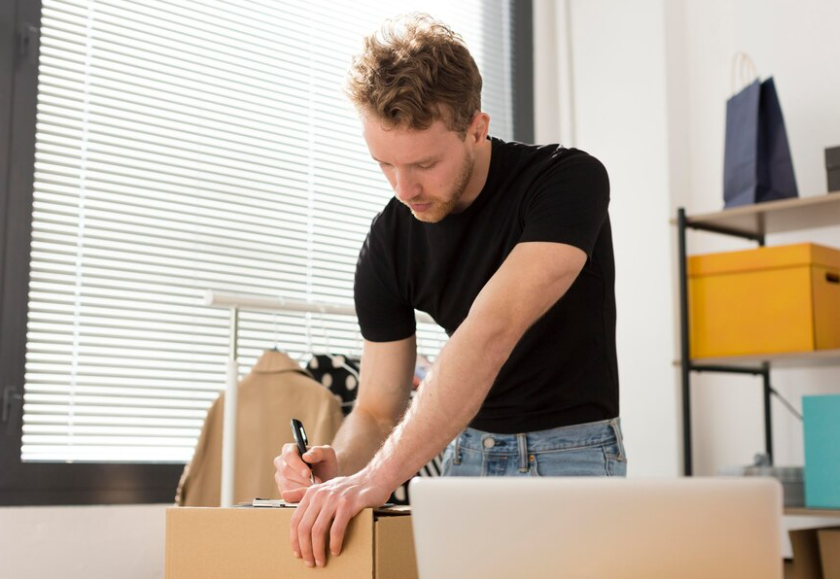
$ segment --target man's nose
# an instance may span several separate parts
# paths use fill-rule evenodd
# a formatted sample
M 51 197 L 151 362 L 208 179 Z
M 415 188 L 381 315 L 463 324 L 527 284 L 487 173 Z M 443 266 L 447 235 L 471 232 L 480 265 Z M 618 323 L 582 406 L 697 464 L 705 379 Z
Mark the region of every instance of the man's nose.
M 409 171 L 398 171 L 395 176 L 394 190 L 396 195 L 399 200 L 405 202 L 417 197 L 420 191 L 419 183 L 413 178 Z

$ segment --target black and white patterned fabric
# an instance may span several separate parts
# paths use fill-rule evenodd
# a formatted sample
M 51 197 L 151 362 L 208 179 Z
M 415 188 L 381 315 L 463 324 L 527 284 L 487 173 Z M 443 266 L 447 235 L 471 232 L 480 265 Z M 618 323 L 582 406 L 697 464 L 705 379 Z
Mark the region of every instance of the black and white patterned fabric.
M 342 405 L 342 411 L 346 417 L 351 411 L 357 395 L 357 391 L 360 379 L 360 359 L 342 355 L 314 354 L 307 365 L 307 370 L 313 375 L 314 379 L 326 387 L 338 398 Z

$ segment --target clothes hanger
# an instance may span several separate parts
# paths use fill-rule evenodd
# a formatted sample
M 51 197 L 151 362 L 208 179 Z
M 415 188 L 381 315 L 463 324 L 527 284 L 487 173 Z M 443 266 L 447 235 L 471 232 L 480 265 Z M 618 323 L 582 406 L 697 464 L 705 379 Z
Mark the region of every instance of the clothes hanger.
M 272 316 L 273 332 L 273 344 L 269 351 L 275 352 L 279 352 L 278 343 L 278 333 L 277 312 L 273 312 Z
M 301 363 L 307 368 L 313 359 L 317 361 L 318 354 L 315 352 L 314 341 L 312 337 L 312 330 L 311 326 L 312 320 L 312 314 L 309 312 L 305 313 L 306 319 L 306 332 L 307 350 L 301 358 Z M 329 350 L 329 337 L 323 317 L 323 312 L 318 317 L 318 318 L 323 336 L 323 342 L 327 353 Z M 304 358 L 307 362 L 303 362 Z
M 297 361 L 302 367 L 307 368 L 311 360 L 315 357 L 311 332 L 311 314 L 307 311 L 304 315 L 305 325 L 304 325 L 306 349 L 303 352 L 297 359 Z
M 322 312 L 318 317 L 323 335 L 324 351 L 324 355 L 328 357 L 333 368 L 345 370 L 356 381 L 344 383 L 347 390 L 352 391 L 356 389 L 361 382 L 360 373 L 352 366 L 347 361 L 346 355 L 331 353 L 330 340 L 329 333 L 326 326 L 324 313 Z M 355 404 L 355 399 L 348 401 L 341 401 L 342 408 L 353 407 Z

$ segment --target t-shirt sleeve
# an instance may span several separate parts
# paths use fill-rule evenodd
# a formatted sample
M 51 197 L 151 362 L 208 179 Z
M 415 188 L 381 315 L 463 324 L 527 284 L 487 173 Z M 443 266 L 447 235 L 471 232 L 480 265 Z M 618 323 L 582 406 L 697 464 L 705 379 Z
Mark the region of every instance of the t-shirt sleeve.
M 606 219 L 610 196 L 609 179 L 605 168 L 596 158 L 584 153 L 577 153 L 564 159 L 562 155 L 569 155 L 568 151 L 555 158 L 553 165 L 535 185 L 533 191 L 523 205 L 522 217 L 524 228 L 519 242 L 553 242 L 571 245 L 584 251 L 590 259 L 601 228 Z
M 356 311 L 362 335 L 367 340 L 374 342 L 387 342 L 405 339 L 415 334 L 416 324 L 414 309 L 400 294 L 393 259 L 389 259 L 387 245 L 381 241 L 374 230 L 375 222 L 360 252 L 356 269 L 354 287 L 354 298 Z

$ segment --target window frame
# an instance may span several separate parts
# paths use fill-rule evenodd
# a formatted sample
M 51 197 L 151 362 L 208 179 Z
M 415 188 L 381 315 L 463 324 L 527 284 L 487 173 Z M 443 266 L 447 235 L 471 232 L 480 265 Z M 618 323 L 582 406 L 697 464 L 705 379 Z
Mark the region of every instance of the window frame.
M 31 242 L 38 76 L 37 53 L 37 34 L 29 37 L 32 41 L 26 53 L 22 53 L 22 38 L 27 27 L 40 28 L 41 0 L 0 0 L 0 71 L 0 412 L 0 506 L 172 503 L 183 465 L 143 463 L 24 463 L 21 459 L 23 392 L 25 369 L 26 335 Z M 513 68 L 514 138 L 519 141 L 533 141 L 533 81 L 532 0 L 507 0 L 511 6 L 514 45 L 511 54 Z

